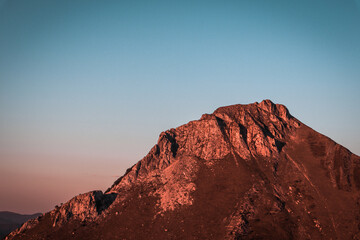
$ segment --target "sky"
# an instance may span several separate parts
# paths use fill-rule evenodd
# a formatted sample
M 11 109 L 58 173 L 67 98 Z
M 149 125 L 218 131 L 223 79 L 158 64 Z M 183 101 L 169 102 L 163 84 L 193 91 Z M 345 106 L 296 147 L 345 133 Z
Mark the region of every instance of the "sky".
M 360 155 L 360 0 L 233 0 L 153 1 L 35 0 L 0 0 L 0 209 L 22 213 L 45 212 L 79 194 L 92 190 L 105 190 L 130 167 L 148 153 L 161 132 L 199 118 L 204 113 L 211 113 L 218 107 L 233 104 L 246 104 L 267 99 L 286 105 L 294 117 L 346 147 L 355 154 Z

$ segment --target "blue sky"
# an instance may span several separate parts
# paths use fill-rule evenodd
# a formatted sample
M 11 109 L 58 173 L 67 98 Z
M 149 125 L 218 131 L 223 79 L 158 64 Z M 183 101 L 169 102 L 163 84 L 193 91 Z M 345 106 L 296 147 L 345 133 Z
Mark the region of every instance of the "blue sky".
M 360 107 L 360 22 L 359 1 L 341 0 L 296 0 L 182 1 L 107 1 L 13 0 L 0 2 L 0 191 L 7 193 L 0 196 L 0 210 L 9 210 L 27 213 L 47 210 L 81 192 L 97 189 L 104 190 L 129 167 L 144 156 L 155 143 L 161 131 L 186 123 L 225 105 L 254 102 L 269 99 L 286 105 L 295 117 L 350 149 L 353 153 L 360 154 Z

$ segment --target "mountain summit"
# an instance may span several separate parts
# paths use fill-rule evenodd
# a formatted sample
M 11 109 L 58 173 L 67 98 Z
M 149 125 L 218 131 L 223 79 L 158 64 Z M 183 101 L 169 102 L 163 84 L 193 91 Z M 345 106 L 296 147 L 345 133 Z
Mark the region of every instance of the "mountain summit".
M 327 137 L 313 130 L 292 116 L 284 105 L 275 104 L 268 99 L 261 102 L 245 105 L 235 105 L 219 108 L 211 114 L 204 114 L 200 119 L 161 133 L 157 143 L 144 158 L 134 165 L 105 192 L 95 191 L 79 195 L 64 204 L 34 220 L 30 220 L 20 228 L 9 235 L 6 239 L 360 239 L 360 194 L 360 158 Z

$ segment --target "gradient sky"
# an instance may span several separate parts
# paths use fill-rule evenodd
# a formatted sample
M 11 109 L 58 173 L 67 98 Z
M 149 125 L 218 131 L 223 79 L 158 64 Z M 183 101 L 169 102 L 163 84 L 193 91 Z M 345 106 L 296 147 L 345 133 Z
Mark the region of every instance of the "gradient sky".
M 104 190 L 129 167 L 142 158 L 156 142 L 161 131 L 181 125 L 221 106 L 240 103 L 249 103 L 266 99 L 286 105 L 296 118 L 360 155 L 360 0 L 309 0 L 159 1 L 23 0 L 0 1 L 0 209 L 23 213 L 44 212 L 80 193 L 97 189 Z

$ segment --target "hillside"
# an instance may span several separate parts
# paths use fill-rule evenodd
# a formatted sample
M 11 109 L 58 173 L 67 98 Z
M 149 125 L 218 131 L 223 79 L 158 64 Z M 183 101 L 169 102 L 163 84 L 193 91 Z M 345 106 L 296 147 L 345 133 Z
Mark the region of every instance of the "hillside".
M 360 158 L 330 139 L 307 126 L 292 116 L 284 105 L 275 104 L 269 100 L 265 100 L 260 103 L 222 107 L 210 114 L 204 114 L 200 119 L 161 133 L 157 143 L 144 158 L 134 165 L 105 192 L 95 191 L 78 195 L 66 203 L 36 219 L 28 222 L 19 229 L 11 233 L 7 239 L 360 239 L 359 218 Z

